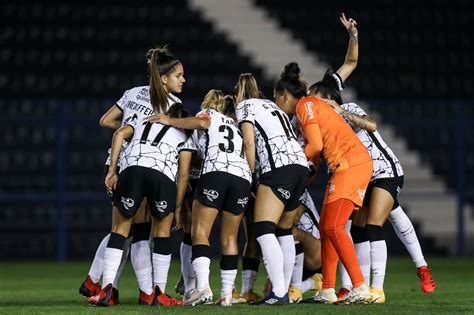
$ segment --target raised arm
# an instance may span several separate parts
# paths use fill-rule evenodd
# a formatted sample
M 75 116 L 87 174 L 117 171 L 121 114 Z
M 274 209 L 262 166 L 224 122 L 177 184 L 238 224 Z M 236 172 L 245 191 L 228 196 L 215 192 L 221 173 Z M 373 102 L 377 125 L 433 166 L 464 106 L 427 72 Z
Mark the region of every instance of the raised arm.
M 121 123 L 121 119 L 123 115 L 122 111 L 120 110 L 118 106 L 114 105 L 100 118 L 99 124 L 102 127 L 114 129 L 118 129 L 120 127 Z
M 349 40 L 348 47 L 344 63 L 337 71 L 337 74 L 342 78 L 343 82 L 346 80 L 355 69 L 357 65 L 359 53 L 358 38 L 358 32 L 356 26 L 357 22 L 351 18 L 347 19 L 343 12 L 340 20 L 343 25 L 349 33 Z

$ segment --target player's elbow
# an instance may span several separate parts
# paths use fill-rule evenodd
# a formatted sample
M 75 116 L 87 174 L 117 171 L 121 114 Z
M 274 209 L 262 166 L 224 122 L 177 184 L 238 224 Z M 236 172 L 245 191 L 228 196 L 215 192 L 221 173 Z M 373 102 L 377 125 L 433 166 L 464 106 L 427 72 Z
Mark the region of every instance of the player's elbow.
M 108 125 L 108 120 L 106 116 L 105 115 L 101 117 L 99 121 L 99 125 L 102 127 L 108 127 L 109 123 Z
M 254 148 L 255 146 L 254 138 L 252 137 L 245 137 L 244 135 L 244 141 L 243 139 L 244 145 L 244 147 L 246 151 L 247 151 Z
M 372 122 L 367 122 L 366 125 L 366 130 L 370 132 L 375 132 L 377 129 L 377 123 L 374 121 L 370 121 Z

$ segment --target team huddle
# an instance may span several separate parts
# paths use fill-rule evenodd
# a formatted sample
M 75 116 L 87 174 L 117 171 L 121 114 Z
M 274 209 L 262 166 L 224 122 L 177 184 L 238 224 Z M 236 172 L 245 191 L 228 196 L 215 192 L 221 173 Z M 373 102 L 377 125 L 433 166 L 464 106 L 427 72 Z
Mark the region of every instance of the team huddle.
M 208 91 L 196 116 L 190 115 L 175 94 L 181 93 L 185 82 L 183 64 L 165 48 L 151 49 L 147 56 L 151 84 L 130 89 L 101 119 L 100 126 L 116 129 L 105 168 L 105 184 L 113 205 L 111 232 L 100 244 L 89 272 L 79 291 L 92 304 L 102 306 L 119 304 L 118 285 L 123 267 L 130 255 L 139 288 L 139 304 L 172 306 L 181 304 L 193 306 L 213 303 L 224 306 L 240 303 L 267 305 L 295 303 L 356 304 L 385 303 L 384 282 L 387 253 L 382 227 L 388 218 L 415 263 L 423 292 L 430 293 L 436 289 L 412 224 L 396 199 L 403 186 L 403 171 L 400 162 L 378 133 L 376 122 L 356 103 L 342 103 L 341 93 L 345 81 L 357 66 L 358 38 L 356 22 L 343 16 L 339 19 L 349 33 L 349 43 L 345 63 L 336 71 L 328 70 L 322 79 L 308 87 L 301 77 L 298 63 L 288 63 L 274 85 L 274 101 L 264 98 L 253 75 L 248 73 L 240 74 L 231 96 L 215 89 Z M 172 247 L 170 233 L 181 228 L 185 231 L 180 250 L 181 276 L 175 288 L 184 298 L 176 299 L 166 294 Z M 211 246 L 209 236 L 217 215 L 221 218 L 220 242 L 221 293 L 216 300 L 210 285 Z M 317 179 L 315 173 L 323 160 L 330 175 L 319 213 L 306 187 Z M 239 259 L 238 232 L 242 222 L 245 228 L 246 243 L 242 257 L 242 286 L 240 293 L 235 287 Z M 263 296 L 258 295 L 254 287 L 262 260 L 268 277 Z M 342 287 L 336 292 L 336 275 L 339 264 Z M 313 290 L 314 296 L 303 300 L 303 293 Z

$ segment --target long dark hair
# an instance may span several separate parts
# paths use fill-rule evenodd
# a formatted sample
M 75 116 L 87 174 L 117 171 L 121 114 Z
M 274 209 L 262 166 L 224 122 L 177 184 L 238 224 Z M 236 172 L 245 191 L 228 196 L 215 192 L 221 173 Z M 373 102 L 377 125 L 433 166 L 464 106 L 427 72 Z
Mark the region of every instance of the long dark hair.
M 296 62 L 291 62 L 285 66 L 284 70 L 281 74 L 279 78 L 275 81 L 274 88 L 276 92 L 282 93 L 286 90 L 293 96 L 298 99 L 306 95 L 307 92 L 306 87 L 306 83 L 300 79 L 300 68 Z
M 343 104 L 341 94 L 341 89 L 343 88 L 343 84 L 341 79 L 332 69 L 328 69 L 323 77 L 323 79 L 311 85 L 308 90 L 309 94 L 316 94 L 318 93 L 324 98 L 332 99 L 339 104 Z
M 174 103 L 166 112 L 166 114 L 170 116 L 172 118 L 185 118 L 190 116 L 190 113 L 185 109 L 183 104 L 181 103 Z M 192 134 L 192 132 L 194 131 L 185 129 L 184 131 L 188 137 Z
M 159 113 L 165 112 L 168 105 L 168 94 L 163 85 L 161 79 L 161 75 L 166 75 L 176 67 L 176 65 L 180 64 L 180 61 L 170 53 L 167 47 L 161 47 L 150 49 L 146 55 L 150 77 L 150 101 L 156 114 Z

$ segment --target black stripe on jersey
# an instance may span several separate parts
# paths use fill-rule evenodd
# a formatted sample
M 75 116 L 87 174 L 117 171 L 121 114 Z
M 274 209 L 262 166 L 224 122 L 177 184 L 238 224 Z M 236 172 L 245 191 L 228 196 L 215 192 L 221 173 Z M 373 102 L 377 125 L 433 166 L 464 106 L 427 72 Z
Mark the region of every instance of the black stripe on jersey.
M 256 127 L 259 131 L 263 138 L 265 142 L 265 147 L 267 151 L 268 155 L 268 159 L 272 170 L 276 169 L 275 168 L 275 164 L 269 143 L 269 139 L 261 125 L 256 121 L 255 120 L 255 125 Z
M 238 123 L 239 127 L 244 123 L 249 123 L 253 125 L 255 124 L 251 121 L 247 120 L 242 120 L 244 121 L 241 121 Z
M 390 155 L 388 153 L 382 146 L 374 134 L 374 133 L 366 131 L 369 136 L 372 140 L 376 146 L 382 153 L 389 162 L 392 168 L 394 175 L 394 177 L 398 177 L 398 174 L 396 166 L 394 161 Z
M 180 103 L 180 101 L 177 97 L 172 94 L 169 93 L 168 96 L 172 101 L 176 103 Z M 171 103 L 170 105 L 172 105 Z
M 123 108 L 122 108 L 117 104 L 114 105 L 123 113 L 124 109 L 123 111 Z
M 165 134 L 170 128 L 170 127 L 171 126 L 167 125 L 162 128 L 153 141 L 151 145 L 156 147 L 161 140 Z
M 318 229 L 319 231 L 319 223 L 316 218 L 314 214 L 310 209 L 305 206 L 306 210 L 305 211 L 310 217 L 314 224 Z
M 210 140 L 209 133 L 208 129 L 204 129 L 204 133 L 206 138 L 205 150 L 204 155 L 204 159 L 207 158 L 208 153 L 208 149 Z M 203 164 L 204 166 L 204 163 Z

